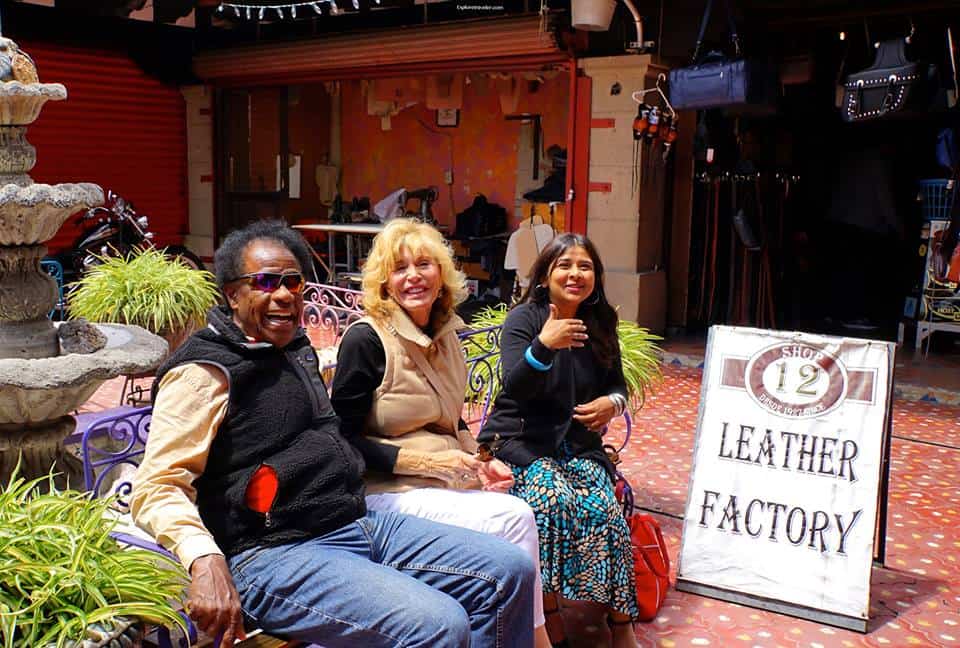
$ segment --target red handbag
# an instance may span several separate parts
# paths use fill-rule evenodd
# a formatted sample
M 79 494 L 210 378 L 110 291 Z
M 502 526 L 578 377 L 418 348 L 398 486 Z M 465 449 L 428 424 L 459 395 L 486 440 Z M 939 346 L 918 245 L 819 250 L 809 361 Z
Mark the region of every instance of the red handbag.
M 616 470 L 615 496 L 621 507 L 630 531 L 633 558 L 636 593 L 638 608 L 638 620 L 650 621 L 655 618 L 666 596 L 669 586 L 669 554 L 658 523 L 650 514 L 635 512 L 633 490 L 630 484 L 620 472 Z M 627 445 L 631 437 L 632 422 L 629 416 L 625 414 L 626 431 L 624 440 L 619 448 L 609 444 L 602 446 L 614 467 L 621 462 L 619 455 Z
M 628 519 L 631 538 L 638 609 L 638 619 L 642 621 L 650 621 L 655 618 L 666 596 L 669 586 L 669 569 L 670 561 L 666 546 L 659 524 L 651 515 L 643 513 L 633 513 Z

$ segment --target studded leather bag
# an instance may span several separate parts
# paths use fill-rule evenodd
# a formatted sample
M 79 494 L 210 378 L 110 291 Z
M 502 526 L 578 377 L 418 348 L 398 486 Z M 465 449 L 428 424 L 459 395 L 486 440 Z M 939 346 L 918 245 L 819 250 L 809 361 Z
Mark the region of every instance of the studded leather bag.
M 872 67 L 846 76 L 841 107 L 841 118 L 847 122 L 857 122 L 888 117 L 907 112 L 909 108 L 918 103 L 922 105 L 929 86 L 930 79 L 935 77 L 935 67 L 926 63 L 908 61 L 903 38 L 880 42 Z

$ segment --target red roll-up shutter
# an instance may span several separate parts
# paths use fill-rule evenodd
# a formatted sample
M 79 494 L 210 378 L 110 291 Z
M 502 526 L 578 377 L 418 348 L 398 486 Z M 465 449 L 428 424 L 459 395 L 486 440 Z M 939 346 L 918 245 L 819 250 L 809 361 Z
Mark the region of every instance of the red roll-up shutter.
M 219 85 L 281 85 L 334 80 L 382 78 L 430 74 L 448 70 L 460 72 L 530 70 L 558 66 L 569 62 L 570 56 L 558 43 L 552 32 L 542 31 L 539 15 L 526 15 L 347 34 L 331 35 L 282 43 L 271 43 L 202 52 L 194 57 L 194 70 L 197 76 L 207 82 Z
M 166 85 L 147 75 L 123 51 L 106 49 L 70 48 L 43 42 L 24 41 L 19 44 L 35 59 L 42 82 L 64 84 L 68 91 L 67 101 L 46 103 L 39 118 L 28 130 L 27 138 L 36 147 L 38 161 L 30 176 L 37 182 L 53 184 L 63 182 L 94 182 L 107 190 L 111 189 L 133 203 L 139 214 L 149 216 L 151 228 L 160 244 L 180 243 L 188 225 L 187 148 L 184 98 L 176 86 Z M 78 232 L 72 222 L 68 222 L 48 245 L 51 253 L 71 245 Z

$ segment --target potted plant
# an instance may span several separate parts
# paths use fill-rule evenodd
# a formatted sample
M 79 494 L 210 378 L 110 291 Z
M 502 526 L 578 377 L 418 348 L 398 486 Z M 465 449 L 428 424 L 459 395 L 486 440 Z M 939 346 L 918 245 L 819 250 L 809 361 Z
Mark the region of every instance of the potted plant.
M 90 270 L 75 284 L 68 300 L 70 318 L 83 318 L 92 322 L 131 324 L 140 326 L 166 339 L 171 352 L 195 330 L 204 325 L 206 312 L 218 301 L 219 293 L 213 275 L 207 271 L 194 269 L 177 259 L 167 257 L 161 250 L 147 248 L 134 250 L 130 255 L 100 257 L 101 263 Z
M 662 350 L 657 346 L 656 341 L 663 339 L 631 321 L 618 320 L 618 336 L 621 355 L 621 361 L 629 398 L 631 411 L 635 413 L 642 408 L 647 393 L 662 380 L 661 360 Z M 467 400 L 473 402 L 480 401 L 485 398 L 487 389 L 493 390 L 491 399 L 495 398 L 500 388 L 500 375 L 491 376 L 475 376 L 468 384 Z M 474 317 L 470 325 L 473 330 L 503 325 L 507 314 L 506 305 L 486 307 Z M 476 369 L 481 372 L 493 372 L 498 354 L 494 353 L 491 361 Z M 492 344 L 485 340 L 474 340 L 471 344 Z M 472 389 L 473 384 L 482 386 L 482 393 Z
M 186 629 L 179 613 L 188 579 L 185 571 L 176 560 L 146 550 L 121 547 L 110 535 L 117 522 L 109 510 L 109 499 L 92 499 L 85 493 L 57 490 L 52 475 L 28 481 L 18 476 L 19 465 L 7 485 L 0 490 L 0 645 L 10 648 L 84 646 L 131 645 L 138 644 L 143 622 Z

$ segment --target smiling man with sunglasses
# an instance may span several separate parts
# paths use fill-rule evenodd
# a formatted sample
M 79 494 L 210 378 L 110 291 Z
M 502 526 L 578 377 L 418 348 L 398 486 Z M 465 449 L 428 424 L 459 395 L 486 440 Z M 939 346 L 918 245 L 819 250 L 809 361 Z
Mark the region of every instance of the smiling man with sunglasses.
M 242 274 L 224 285 L 223 292 L 233 313 L 234 321 L 251 340 L 268 342 L 280 348 L 284 347 L 292 341 L 298 330 L 303 307 L 302 293 L 305 281 L 296 258 L 283 246 L 265 241 L 247 247 L 244 256 L 244 267 L 258 267 L 259 271 Z
M 341 432 L 320 374 L 317 357 L 299 323 L 303 309 L 304 269 L 310 267 L 310 252 L 300 235 L 281 222 L 259 221 L 229 235 L 215 255 L 216 274 L 227 303 L 210 310 L 207 327 L 194 334 L 157 372 L 151 428 L 144 457 L 137 474 L 131 506 L 135 521 L 176 554 L 192 576 L 187 600 L 189 616 L 211 637 L 222 633 L 225 647 L 244 635 L 244 621 L 283 636 L 333 646 L 519 647 L 532 645 L 533 562 L 525 552 L 499 538 L 399 514 L 365 510 L 362 458 Z

